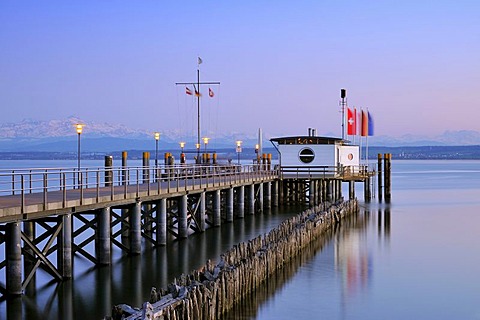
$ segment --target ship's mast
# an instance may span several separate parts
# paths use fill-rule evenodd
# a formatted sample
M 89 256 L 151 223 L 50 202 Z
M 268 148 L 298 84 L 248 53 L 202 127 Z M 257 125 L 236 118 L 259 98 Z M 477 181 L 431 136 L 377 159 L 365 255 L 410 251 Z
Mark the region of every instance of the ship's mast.
M 200 158 L 200 148 L 199 148 L 201 140 L 201 132 L 200 109 L 200 98 L 201 94 L 200 89 L 200 85 L 218 85 L 221 83 L 219 82 L 200 82 L 200 64 L 204 61 L 199 57 L 198 56 L 197 73 L 197 81 L 195 82 L 179 82 L 175 84 L 178 85 L 193 85 L 194 87 L 195 94 L 197 98 L 197 162 Z

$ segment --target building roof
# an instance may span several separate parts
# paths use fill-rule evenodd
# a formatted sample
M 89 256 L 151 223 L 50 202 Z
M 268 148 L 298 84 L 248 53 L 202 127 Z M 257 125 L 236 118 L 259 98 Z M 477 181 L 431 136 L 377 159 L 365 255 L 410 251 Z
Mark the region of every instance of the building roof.
M 291 136 L 287 137 L 283 137 L 273 138 L 269 140 L 277 143 L 280 145 L 314 145 L 337 144 L 343 144 L 349 141 L 339 138 L 328 137 L 312 136 Z

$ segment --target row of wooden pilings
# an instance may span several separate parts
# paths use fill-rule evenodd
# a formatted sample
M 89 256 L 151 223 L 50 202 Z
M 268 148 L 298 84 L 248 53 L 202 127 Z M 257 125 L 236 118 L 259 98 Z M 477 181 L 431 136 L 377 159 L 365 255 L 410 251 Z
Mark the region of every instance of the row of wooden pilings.
M 119 305 L 114 307 L 112 314 L 113 319 L 170 319 L 205 320 L 218 319 L 227 312 L 244 297 L 251 293 L 313 241 L 321 236 L 344 217 L 359 210 L 357 200 L 350 200 L 332 205 L 326 202 L 305 211 L 296 216 L 285 221 L 267 234 L 259 236 L 249 241 L 236 245 L 220 257 L 220 261 L 215 265 L 209 260 L 204 267 L 189 274 L 181 276 L 165 289 L 156 290 L 152 287 L 150 301 L 144 303 L 142 310 L 136 311 L 128 305 Z

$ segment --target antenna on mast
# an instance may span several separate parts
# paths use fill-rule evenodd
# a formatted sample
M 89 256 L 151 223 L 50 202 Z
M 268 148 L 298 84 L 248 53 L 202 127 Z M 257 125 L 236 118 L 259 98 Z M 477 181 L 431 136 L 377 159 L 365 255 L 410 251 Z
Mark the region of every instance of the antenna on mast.
M 341 101 L 340 103 L 342 111 L 342 139 L 345 139 L 345 114 L 346 96 L 346 89 L 341 88 Z

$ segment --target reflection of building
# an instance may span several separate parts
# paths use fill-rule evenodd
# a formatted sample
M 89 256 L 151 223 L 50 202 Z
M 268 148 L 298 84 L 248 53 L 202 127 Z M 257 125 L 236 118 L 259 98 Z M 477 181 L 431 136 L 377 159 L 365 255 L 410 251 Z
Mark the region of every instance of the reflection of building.
M 365 288 L 368 284 L 372 265 L 368 251 L 365 234 L 356 229 L 350 229 L 341 234 L 341 235 L 335 244 L 335 263 L 338 271 L 341 273 L 343 282 L 344 293 L 348 296 L 353 295 L 357 292 Z

